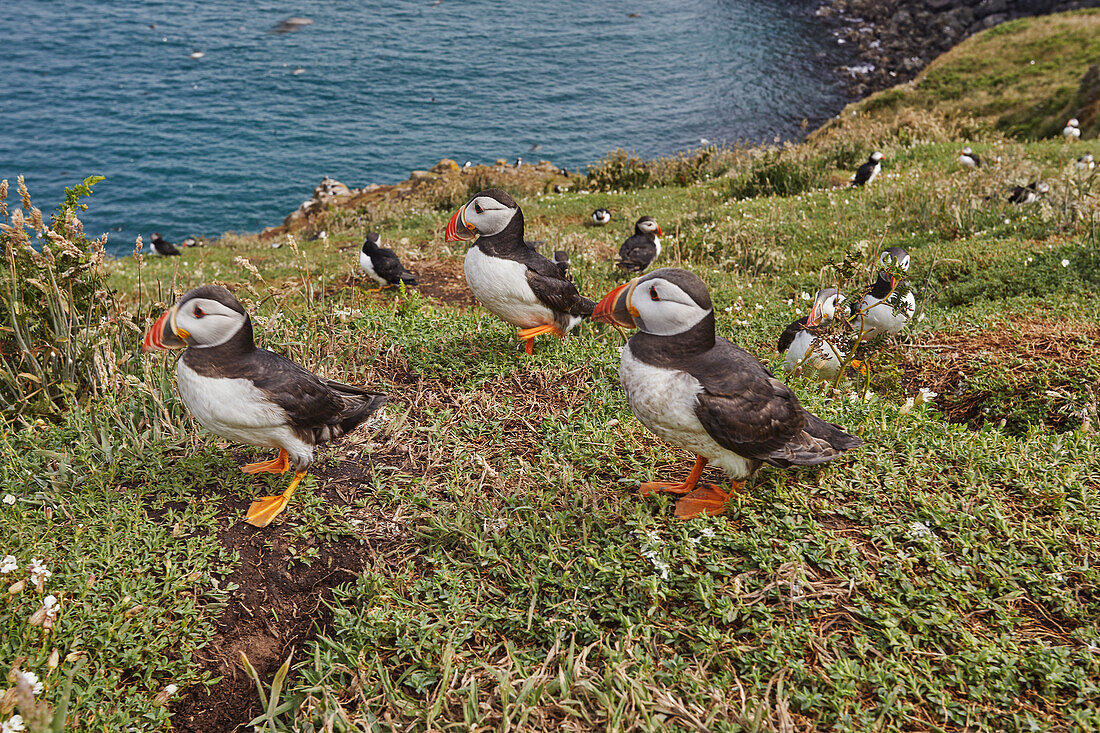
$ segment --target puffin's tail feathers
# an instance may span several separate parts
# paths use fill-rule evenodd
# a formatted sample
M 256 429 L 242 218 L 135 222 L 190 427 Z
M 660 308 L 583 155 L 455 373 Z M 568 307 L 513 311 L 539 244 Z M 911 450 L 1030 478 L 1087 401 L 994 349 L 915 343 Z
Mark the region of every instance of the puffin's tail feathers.
M 764 459 L 767 463 L 780 467 L 788 467 L 794 465 L 810 466 L 825 463 L 838 457 L 847 451 L 859 447 L 864 441 L 859 437 L 846 432 L 839 426 L 825 421 L 807 412 L 804 430 L 785 445 Z
M 374 412 L 385 404 L 389 399 L 387 395 L 364 388 L 353 386 L 330 380 L 324 380 L 326 384 L 343 398 L 345 407 L 340 416 L 340 427 L 344 434 L 352 431 L 369 417 Z

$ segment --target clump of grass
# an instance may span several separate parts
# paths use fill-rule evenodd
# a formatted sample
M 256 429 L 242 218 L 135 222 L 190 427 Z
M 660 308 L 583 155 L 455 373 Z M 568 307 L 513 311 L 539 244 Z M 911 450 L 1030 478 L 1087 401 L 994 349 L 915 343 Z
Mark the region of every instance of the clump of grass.
M 584 185 L 589 189 L 597 191 L 629 191 L 660 186 L 686 186 L 721 175 L 727 171 L 740 156 L 739 151 L 713 146 L 709 146 L 670 156 L 644 160 L 622 149 L 611 152 L 600 161 L 588 166 Z
M 824 186 L 827 182 L 825 171 L 818 161 L 805 158 L 794 145 L 781 148 L 772 148 L 754 160 L 748 170 L 732 179 L 727 190 L 729 197 L 738 199 L 762 196 L 791 196 Z

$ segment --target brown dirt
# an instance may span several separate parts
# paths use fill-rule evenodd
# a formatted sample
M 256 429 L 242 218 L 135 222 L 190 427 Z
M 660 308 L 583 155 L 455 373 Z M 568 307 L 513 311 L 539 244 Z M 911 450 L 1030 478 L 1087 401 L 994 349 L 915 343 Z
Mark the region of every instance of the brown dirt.
M 189 733 L 211 733 L 236 731 L 261 712 L 254 683 L 242 669 L 240 655 L 244 653 L 267 685 L 279 667 L 293 650 L 297 661 L 301 660 L 302 646 L 329 627 L 331 615 L 325 604 L 333 587 L 354 580 L 367 566 L 398 554 L 408 557 L 410 541 L 399 524 L 387 517 L 371 516 L 359 509 L 349 519 L 360 532 L 358 537 L 342 537 L 322 543 L 309 539 L 291 540 L 289 525 L 275 525 L 259 530 L 240 521 L 250 500 L 222 494 L 219 504 L 223 514 L 219 519 L 218 542 L 240 554 L 240 566 L 220 583 L 224 588 L 229 582 L 237 585 L 216 624 L 214 639 L 194 655 L 201 666 L 222 679 L 207 691 L 198 686 L 185 692 L 172 707 L 172 729 Z M 369 463 L 344 455 L 339 463 L 313 472 L 321 481 L 318 490 L 332 503 L 350 504 L 371 470 Z M 293 558 L 291 547 L 298 556 L 313 546 L 320 552 L 308 565 Z
M 477 302 L 469 290 L 465 280 L 462 260 L 452 258 L 411 260 L 406 263 L 408 268 L 417 274 L 419 284 L 414 288 L 426 297 L 460 308 L 475 306 Z M 326 291 L 326 295 L 331 296 L 341 291 L 351 288 L 369 290 L 377 287 L 377 283 L 369 278 L 355 274 L 348 274 L 338 277 Z M 393 292 L 392 288 L 384 292 Z
M 1053 363 L 1063 372 L 1084 372 L 1097 362 L 1097 348 L 1100 344 L 1100 326 L 1094 323 L 1055 322 L 1044 319 L 1013 318 L 1007 323 L 995 324 L 983 331 L 963 331 L 935 334 L 915 341 L 913 346 L 904 350 L 901 364 L 904 385 L 908 394 L 916 394 L 922 386 L 937 392 L 936 404 L 950 422 L 965 423 L 977 429 L 986 421 L 1001 416 L 984 413 L 992 394 L 987 390 L 969 390 L 966 383 L 978 373 L 1000 372 L 1008 382 L 1025 388 L 1042 373 L 1049 372 Z M 1045 421 L 1056 428 L 1064 427 L 1068 416 L 1052 408 Z M 1055 406 L 1059 401 L 1057 395 L 1064 388 L 1076 392 L 1076 386 L 1068 384 L 1051 384 L 1047 395 Z

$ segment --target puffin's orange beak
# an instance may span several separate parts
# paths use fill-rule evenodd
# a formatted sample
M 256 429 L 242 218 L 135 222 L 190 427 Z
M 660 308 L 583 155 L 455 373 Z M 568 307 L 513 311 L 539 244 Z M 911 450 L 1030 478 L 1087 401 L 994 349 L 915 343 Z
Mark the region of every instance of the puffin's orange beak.
M 146 352 L 162 350 L 163 351 L 186 348 L 187 345 L 175 327 L 175 321 L 176 307 L 174 306 L 160 316 L 157 320 L 148 330 L 144 336 L 143 349 Z M 183 332 L 184 337 L 189 334 Z
M 630 303 L 631 295 L 637 282 L 637 278 L 617 287 L 607 294 L 597 305 L 590 320 L 630 328 L 637 328 L 634 318 L 639 315 L 637 310 Z
M 466 241 L 472 239 L 476 230 L 465 221 L 464 216 L 465 205 L 463 205 L 451 217 L 447 225 L 445 235 L 445 241 L 451 242 L 456 241 Z M 459 229 L 461 223 L 461 234 Z
M 807 319 L 807 326 L 816 326 L 819 319 L 818 310 L 818 304 L 816 300 L 812 307 Z
M 664 234 L 659 224 L 657 225 L 656 234 L 659 236 L 664 236 Z

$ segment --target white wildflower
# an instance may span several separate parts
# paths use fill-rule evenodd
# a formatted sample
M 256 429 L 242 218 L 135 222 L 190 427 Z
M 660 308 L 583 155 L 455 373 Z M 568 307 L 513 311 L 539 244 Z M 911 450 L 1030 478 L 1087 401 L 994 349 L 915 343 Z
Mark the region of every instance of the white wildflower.
M 932 529 L 925 523 L 919 521 L 915 521 L 910 524 L 909 530 L 909 534 L 912 539 L 918 539 L 927 538 L 932 536 Z
M 3 498 L 3 503 L 9 505 L 14 505 L 16 501 L 15 495 L 8 493 Z
M 6 555 L 0 563 L 0 574 L 7 574 L 18 569 L 18 562 L 14 555 Z
M 22 716 L 17 714 L 1 724 L 0 725 L 0 733 L 21 733 L 26 730 L 26 729 Z
M 50 594 L 43 599 L 42 608 L 45 612 L 47 618 L 53 619 L 56 618 L 60 608 L 58 600 L 54 595 Z
M 168 684 L 163 690 L 170 695 L 174 695 L 178 690 L 178 686 L 174 684 Z
M 812 296 L 807 292 L 803 291 L 800 296 L 803 301 L 808 301 L 812 300 Z
M 33 557 L 28 565 L 28 570 L 30 574 L 31 581 L 36 584 L 43 582 L 51 577 L 52 572 L 46 568 L 45 564 Z
M 930 402 L 938 396 L 938 393 L 930 389 L 921 387 L 915 400 L 917 404 L 924 402 Z
M 38 695 L 42 693 L 44 689 L 43 683 L 39 681 L 38 676 L 32 672 L 21 672 L 23 681 L 30 687 L 34 695 Z
M 1068 259 L 1062 259 L 1061 262 L 1061 266 L 1064 268 L 1069 266 L 1070 262 Z
M 1030 263 L 1029 264 L 1033 262 L 1033 258 L 1029 256 L 1029 257 L 1026 258 L 1026 263 Z

